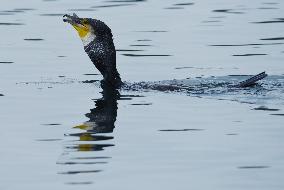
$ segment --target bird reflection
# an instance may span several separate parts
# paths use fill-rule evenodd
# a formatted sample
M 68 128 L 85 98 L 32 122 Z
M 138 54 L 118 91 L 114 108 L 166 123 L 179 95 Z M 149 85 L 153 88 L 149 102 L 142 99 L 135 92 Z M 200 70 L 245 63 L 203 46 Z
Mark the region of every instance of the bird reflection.
M 97 134 L 104 133 L 112 133 L 115 127 L 115 123 L 117 115 L 117 111 L 118 107 L 117 105 L 117 101 L 120 97 L 120 93 L 116 89 L 104 87 L 102 93 L 102 98 L 95 100 L 95 108 L 91 109 L 90 112 L 85 114 L 85 115 L 89 120 L 80 125 L 73 127 L 79 129 L 84 130 L 84 132 L 72 134 L 69 136 L 75 136 L 79 137 L 79 141 L 91 141 L 89 142 L 98 141 L 103 141 L 113 139 L 113 136 L 101 135 Z M 106 147 L 115 145 L 111 144 L 98 144 L 89 143 L 85 144 L 80 144 L 67 148 L 73 148 L 79 151 L 97 151 L 102 150 Z

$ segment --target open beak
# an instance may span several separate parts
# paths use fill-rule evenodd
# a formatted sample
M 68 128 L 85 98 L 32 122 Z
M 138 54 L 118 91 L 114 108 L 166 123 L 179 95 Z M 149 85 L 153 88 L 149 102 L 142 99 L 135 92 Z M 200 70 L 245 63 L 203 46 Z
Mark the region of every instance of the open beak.
M 65 14 L 63 17 L 63 22 L 66 22 L 72 25 L 74 25 L 83 24 L 81 23 L 82 19 L 78 17 L 74 12 L 73 15 L 71 15 Z

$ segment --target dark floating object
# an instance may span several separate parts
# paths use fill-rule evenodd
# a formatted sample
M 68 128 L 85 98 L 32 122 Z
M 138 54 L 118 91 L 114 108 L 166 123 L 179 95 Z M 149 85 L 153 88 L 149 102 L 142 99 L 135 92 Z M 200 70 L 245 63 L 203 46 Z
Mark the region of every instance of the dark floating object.
M 165 55 L 161 54 L 121 54 L 125 56 L 136 57 L 159 57 L 170 56 L 172 55 L 163 54 Z
M 277 37 L 273 38 L 264 38 L 259 40 L 269 40 L 267 41 L 274 40 L 284 40 L 284 37 Z
M 56 123 L 51 123 L 49 124 L 42 124 L 40 125 L 49 126 L 57 126 L 62 124 Z
M 143 51 L 145 50 L 141 50 L 127 49 L 118 49 L 115 51 L 120 52 L 118 51 L 123 52 L 129 52 L 127 51 L 131 52 L 134 52 Z
M 241 169 L 263 169 L 271 167 L 269 166 L 241 166 L 237 168 Z
M 208 45 L 211 46 L 223 47 L 238 46 L 257 46 L 272 45 L 280 45 L 284 44 L 284 43 L 252 43 L 250 44 L 220 44 Z
M 11 64 L 15 62 L 7 61 L 0 61 L 0 64 Z
M 64 78 L 66 76 L 62 75 L 57 76 L 60 78 Z
M 74 171 L 60 172 L 57 174 L 74 174 L 89 173 L 97 173 L 102 171 L 100 170 L 88 170 L 86 171 Z
M 278 111 L 281 109 L 276 109 L 268 108 L 264 106 L 260 106 L 260 107 L 255 108 L 252 110 L 256 110 L 269 111 Z
M 239 134 L 236 133 L 229 133 L 225 135 L 231 136 L 235 136 Z
M 27 38 L 23 40 L 27 41 L 43 41 L 45 39 L 37 38 Z
M 271 114 L 269 115 L 280 116 L 284 116 L 284 114 Z
M 234 55 L 231 56 L 257 56 L 268 55 L 266 54 L 236 54 Z
M 0 96 L 5 96 L 2 94 L 0 94 Z
M 273 20 L 267 21 L 253 22 L 251 23 L 259 24 L 263 24 L 278 23 L 284 23 L 284 18 L 276 18 Z
M 60 55 L 57 57 L 64 58 L 62 57 L 66 57 L 68 56 Z
M 158 131 L 167 132 L 172 132 L 187 131 L 201 131 L 205 129 L 197 129 L 193 128 L 191 129 L 166 129 L 160 130 Z
M 12 26 L 13 25 L 24 25 L 24 23 L 8 23 L 4 22 L 6 23 L 2 22 L 1 21 L 0 25 Z

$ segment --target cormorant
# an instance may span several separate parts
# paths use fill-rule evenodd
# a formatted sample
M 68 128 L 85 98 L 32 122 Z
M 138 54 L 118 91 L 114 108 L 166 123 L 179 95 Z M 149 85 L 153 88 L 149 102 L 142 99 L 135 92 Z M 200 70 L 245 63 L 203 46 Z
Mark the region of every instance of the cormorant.
M 102 86 L 106 85 L 111 86 L 117 89 L 121 87 L 122 83 L 120 76 L 116 68 L 116 52 L 112 37 L 113 37 L 111 30 L 105 23 L 99 20 L 90 18 L 79 18 L 74 12 L 73 16 L 68 15 L 64 15 L 63 21 L 71 24 L 77 31 L 83 43 L 85 52 L 86 52 L 93 63 L 103 76 Z
M 106 87 L 110 87 L 116 89 L 120 88 L 124 86 L 116 67 L 116 52 L 115 47 L 113 41 L 113 37 L 111 29 L 103 22 L 99 20 L 90 18 L 79 18 L 74 12 L 73 15 L 67 15 L 67 14 L 63 16 L 63 21 L 71 24 L 77 31 L 83 43 L 85 52 L 86 52 L 93 63 L 103 76 L 101 83 L 102 88 Z M 252 86 L 258 81 L 266 77 L 267 75 L 265 71 L 235 85 L 228 87 L 245 87 Z M 154 89 L 169 89 L 171 92 L 172 87 L 177 87 L 169 85 L 162 85 L 158 84 L 154 85 Z M 144 87 L 149 87 L 148 85 L 144 85 Z

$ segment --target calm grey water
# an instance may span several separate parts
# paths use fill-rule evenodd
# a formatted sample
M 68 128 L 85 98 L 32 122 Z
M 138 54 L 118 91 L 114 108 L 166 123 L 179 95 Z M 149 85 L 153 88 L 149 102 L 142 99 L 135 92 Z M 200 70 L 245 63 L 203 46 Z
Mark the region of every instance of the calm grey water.
M 208 0 L 195 1 L 163 0 L 86 1 L 64 0 L 13 0 L 0 3 L 0 77 L 0 112 L 1 130 L 0 189 L 6 190 L 27 189 L 167 189 L 284 189 L 283 117 L 284 113 L 283 92 L 284 68 L 283 64 L 284 52 L 284 3 L 279 0 L 248 1 Z M 175 83 L 183 82 L 186 78 L 210 81 L 217 79 L 227 82 L 236 81 L 239 75 L 248 75 L 266 71 L 270 76 L 263 84 L 247 91 L 217 91 L 198 94 L 181 92 L 175 93 L 147 90 L 111 92 L 103 92 L 97 83 L 86 83 L 86 81 L 100 80 L 101 77 L 84 52 L 81 42 L 74 30 L 68 25 L 62 22 L 62 14 L 75 12 L 81 17 L 93 17 L 103 20 L 112 28 L 117 52 L 117 64 L 123 80 L 131 82 L 148 81 L 156 81 L 177 79 Z

